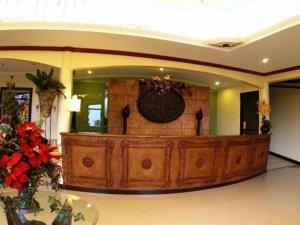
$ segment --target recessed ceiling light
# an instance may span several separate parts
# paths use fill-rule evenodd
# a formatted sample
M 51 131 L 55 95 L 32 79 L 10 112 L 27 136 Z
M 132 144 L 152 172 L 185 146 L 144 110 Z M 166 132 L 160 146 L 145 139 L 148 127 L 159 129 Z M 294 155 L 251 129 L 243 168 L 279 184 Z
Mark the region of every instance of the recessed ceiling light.
M 263 58 L 262 61 L 262 63 L 268 63 L 270 59 L 268 58 Z
M 216 86 L 219 86 L 220 84 L 219 80 L 218 82 L 217 80 L 215 83 Z
M 164 67 L 163 69 L 161 66 L 160 71 L 164 71 Z
M 88 74 L 92 74 L 92 71 L 90 70 L 87 71 Z

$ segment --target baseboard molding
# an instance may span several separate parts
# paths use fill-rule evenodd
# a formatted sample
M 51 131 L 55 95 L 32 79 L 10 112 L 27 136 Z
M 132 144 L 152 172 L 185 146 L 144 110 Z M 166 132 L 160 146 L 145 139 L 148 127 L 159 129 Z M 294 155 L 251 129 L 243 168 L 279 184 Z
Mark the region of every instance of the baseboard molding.
M 137 195 L 142 195 L 163 194 L 168 194 L 179 193 L 197 191 L 208 189 L 217 188 L 235 184 L 248 180 L 266 173 L 266 170 L 265 170 L 258 173 L 248 177 L 243 178 L 239 180 L 231 181 L 219 184 L 212 185 L 204 187 L 185 188 L 181 189 L 160 190 L 134 190 L 114 189 L 106 189 L 78 187 L 70 185 L 60 185 L 60 188 L 64 190 L 69 190 L 85 192 L 97 193 L 116 194 Z
M 300 165 L 300 162 L 296 160 L 289 158 L 273 152 L 269 151 L 269 154 L 277 157 L 290 162 L 294 163 L 298 165 Z

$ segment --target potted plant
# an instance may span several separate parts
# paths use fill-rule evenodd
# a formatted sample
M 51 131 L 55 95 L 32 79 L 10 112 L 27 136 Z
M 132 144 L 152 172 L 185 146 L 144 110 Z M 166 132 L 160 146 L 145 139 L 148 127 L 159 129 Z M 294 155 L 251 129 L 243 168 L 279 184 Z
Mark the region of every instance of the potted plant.
M 65 87 L 62 83 L 58 81 L 53 78 L 54 71 L 52 67 L 48 74 L 44 71 L 37 70 L 36 74 L 26 73 L 26 77 L 36 85 L 36 92 L 38 95 L 40 105 L 40 109 L 41 117 L 44 118 L 48 118 L 51 114 L 52 107 L 55 99 L 58 94 L 63 94 L 65 98 L 65 96 L 61 90 L 66 88 Z
M 269 119 L 267 118 L 269 115 L 271 111 L 271 108 L 269 104 L 264 100 L 258 102 L 258 113 L 262 116 L 262 120 L 260 130 L 263 134 L 268 134 L 271 128 L 271 123 Z
M 58 147 L 43 136 L 43 130 L 34 122 L 22 122 L 18 119 L 14 120 L 11 114 L 7 114 L 1 116 L 0 123 L 0 204 L 4 208 L 8 224 L 11 225 L 25 225 L 32 224 L 45 225 L 45 223 L 38 221 L 28 221 L 24 215 L 28 213 L 37 213 L 42 210 L 38 202 L 34 197 L 40 185 L 50 184 L 54 191 L 58 191 L 60 185 L 59 180 L 61 176 L 61 168 L 60 164 L 61 155 Z M 63 203 L 50 197 L 49 200 L 51 211 L 59 213 L 52 225 L 65 224 L 63 225 L 70 225 L 73 216 L 75 221 L 85 219 L 81 213 L 73 214 L 71 205 L 67 202 Z M 9 192 L 2 191 L 6 188 L 15 189 L 19 192 L 16 197 L 11 196 Z M 19 111 L 25 110 L 23 106 L 16 110 Z M 15 115 L 18 117 L 24 113 L 21 112 Z M 15 113 L 15 111 L 8 111 L 5 113 Z M 10 95 L 5 98 L 11 98 Z M 12 92 L 14 86 L 12 84 Z

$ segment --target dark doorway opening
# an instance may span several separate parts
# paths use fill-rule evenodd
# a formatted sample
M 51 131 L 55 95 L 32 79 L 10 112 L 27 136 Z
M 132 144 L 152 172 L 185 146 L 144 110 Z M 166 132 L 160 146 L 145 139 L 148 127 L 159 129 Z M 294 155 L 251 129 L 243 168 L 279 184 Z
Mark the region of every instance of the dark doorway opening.
M 249 92 L 243 93 L 240 94 L 241 105 L 240 116 L 240 133 L 241 135 L 248 134 L 258 134 L 259 132 L 259 116 L 257 112 L 257 103 L 259 100 L 259 94 L 258 90 L 253 92 Z

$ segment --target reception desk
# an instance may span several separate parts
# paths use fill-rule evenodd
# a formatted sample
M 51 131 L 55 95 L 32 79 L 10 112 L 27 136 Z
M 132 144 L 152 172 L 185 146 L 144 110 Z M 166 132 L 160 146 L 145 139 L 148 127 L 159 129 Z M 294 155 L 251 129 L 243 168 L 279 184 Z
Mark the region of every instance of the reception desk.
M 123 135 L 106 135 L 87 133 L 62 133 L 63 167 L 64 186 L 68 189 L 115 193 L 167 193 L 201 189 L 219 186 L 248 179 L 266 171 L 270 139 L 270 135 L 228 136 L 206 136 L 202 137 L 190 136 L 145 136 Z

